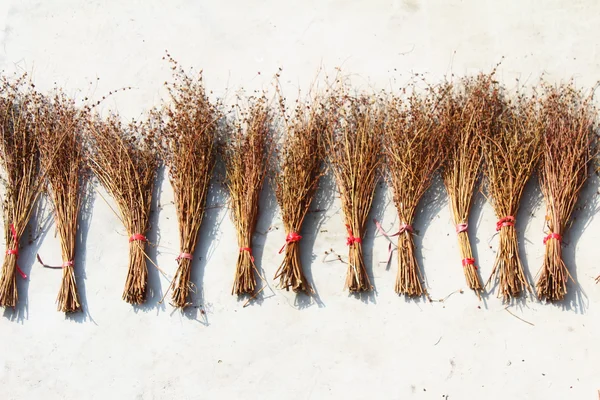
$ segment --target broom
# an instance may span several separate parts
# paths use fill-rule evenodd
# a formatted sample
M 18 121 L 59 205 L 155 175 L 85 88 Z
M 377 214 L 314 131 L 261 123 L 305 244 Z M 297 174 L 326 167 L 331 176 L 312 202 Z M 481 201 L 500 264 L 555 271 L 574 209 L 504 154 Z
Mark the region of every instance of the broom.
M 543 241 L 545 245 L 544 260 L 536 285 L 538 298 L 550 301 L 561 301 L 567 293 L 567 281 L 572 278 L 567 267 L 562 259 L 561 244 L 580 191 L 586 181 L 589 164 L 595 153 L 593 134 L 597 113 L 592 103 L 592 96 L 587 97 L 580 91 L 576 90 L 572 83 L 554 87 L 546 86 L 542 101 L 542 112 L 544 124 L 543 152 L 540 173 L 540 180 L 542 191 L 546 204 L 546 220 L 548 232 Z
M 284 259 L 277 271 L 274 279 L 280 279 L 280 286 L 287 290 L 291 289 L 295 292 L 313 293 L 313 289 L 307 281 L 301 264 L 299 242 L 302 237 L 299 233 L 316 191 L 319 180 L 323 173 L 322 162 L 324 154 L 323 134 L 326 126 L 326 121 L 317 99 L 306 103 L 299 102 L 294 112 L 293 118 L 285 121 L 286 136 L 279 157 L 279 170 L 276 177 L 276 195 L 282 214 L 282 218 L 286 233 L 286 242 L 279 252 L 285 251 Z
M 520 295 L 524 289 L 530 290 L 519 254 L 518 240 L 515 227 L 517 214 L 523 191 L 537 164 L 541 155 L 542 128 L 536 98 L 530 98 L 520 95 L 511 103 L 507 101 L 496 129 L 488 131 L 483 140 L 483 151 L 485 158 L 485 169 L 487 180 L 487 191 L 491 196 L 497 219 L 496 230 L 499 234 L 499 245 L 493 270 L 486 286 L 493 278 L 499 286 L 498 296 L 502 296 L 505 302 Z
M 267 100 L 264 96 L 257 98 L 249 98 L 250 104 L 247 110 L 242 111 L 239 119 L 234 123 L 225 146 L 226 181 L 230 196 L 232 219 L 236 228 L 239 251 L 232 293 L 237 295 L 246 294 L 255 295 L 256 284 L 255 271 L 258 273 L 252 253 L 252 237 L 258 217 L 259 197 L 265 179 L 269 161 L 269 153 L 273 143 L 271 130 L 272 116 Z
M 36 138 L 37 131 L 41 126 L 35 122 L 35 113 L 39 106 L 39 96 L 26 85 L 26 74 L 11 83 L 3 77 L 0 84 L 0 161 L 4 174 L 2 178 L 6 191 L 3 203 L 3 210 L 6 250 L 6 255 L 3 262 L 0 280 L 0 306 L 7 307 L 15 307 L 18 302 L 18 291 L 16 281 L 17 272 L 23 279 L 27 279 L 27 275 L 21 270 L 17 263 L 19 252 L 19 243 L 27 225 L 38 197 L 42 190 L 43 181 L 40 170 L 38 144 Z
M 346 242 L 349 247 L 348 269 L 345 285 L 350 292 L 372 291 L 373 287 L 369 279 L 363 257 L 362 241 L 369 212 L 374 198 L 376 186 L 379 178 L 382 156 L 381 143 L 383 132 L 384 112 L 371 97 L 364 95 L 355 96 L 339 93 L 331 98 L 331 110 L 338 122 L 333 128 L 328 130 L 326 137 L 329 157 L 340 193 L 348 237 Z
M 82 131 L 88 118 L 87 110 L 80 110 L 75 107 L 74 102 L 63 93 L 57 93 L 54 97 L 45 101 L 45 105 L 40 112 L 40 121 L 41 129 L 38 135 L 38 139 L 42 164 L 47 166 L 45 171 L 50 197 L 54 205 L 54 211 L 57 230 L 60 238 L 63 263 L 57 267 L 62 269 L 62 284 L 57 298 L 58 310 L 67 313 L 79 311 L 81 307 L 75 276 L 75 267 L 74 263 L 78 222 L 78 216 L 81 208 L 87 180 L 86 161 L 84 155 Z M 46 267 L 52 267 L 44 264 L 38 255 L 39 262 Z
M 396 293 L 416 297 L 427 294 L 422 284 L 422 276 L 415 256 L 412 225 L 419 202 L 432 181 L 434 174 L 445 158 L 444 136 L 433 119 L 436 101 L 432 94 L 418 95 L 413 93 L 406 101 L 394 96 L 390 97 L 386 103 L 386 114 L 384 146 L 388 169 L 388 179 L 393 191 L 393 199 L 396 206 L 400 222 L 400 228 L 397 233 L 389 236 L 398 236 L 398 269 L 395 289 Z
M 172 304 L 176 307 L 182 309 L 189 305 L 190 276 L 193 257 L 204 212 L 211 176 L 215 163 L 217 139 L 217 122 L 221 115 L 216 106 L 211 103 L 206 94 L 201 73 L 195 78 L 189 77 L 173 59 L 168 56 L 174 71 L 174 83 L 167 85 L 172 104 L 166 111 L 167 120 L 164 131 L 164 139 L 166 147 L 163 157 L 169 169 L 169 177 L 174 193 L 179 229 L 180 253 L 176 260 L 179 265 L 170 287 L 173 287 Z
M 122 221 L 128 233 L 130 246 L 128 272 L 122 299 L 131 304 L 141 304 L 145 301 L 148 275 L 145 248 L 147 240 L 146 233 L 148 229 L 153 187 L 159 164 L 157 142 L 157 128 L 152 118 L 140 123 L 134 121 L 127 125 L 123 125 L 117 115 L 111 115 L 104 121 L 96 119 L 89 124 L 89 134 L 92 141 L 91 145 L 90 166 L 99 181 L 114 199 L 120 211 Z

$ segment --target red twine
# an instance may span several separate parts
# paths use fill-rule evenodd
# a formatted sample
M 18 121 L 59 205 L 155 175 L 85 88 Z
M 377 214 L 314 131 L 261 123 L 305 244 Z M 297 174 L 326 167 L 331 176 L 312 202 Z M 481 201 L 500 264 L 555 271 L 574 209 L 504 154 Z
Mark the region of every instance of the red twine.
M 496 226 L 496 231 L 500 231 L 502 227 L 513 226 L 514 228 L 515 222 L 515 217 L 511 216 L 508 216 L 501 218 L 497 221 Z
M 133 234 L 129 239 L 129 241 L 130 243 L 134 241 L 141 241 L 146 242 L 147 240 L 147 238 L 142 234 L 141 234 L 135 233 L 137 234 Z
M 355 237 L 351 228 L 349 225 L 346 225 L 348 233 L 347 242 L 345 243 L 349 246 L 350 246 L 356 243 L 362 243 L 362 241 L 360 237 Z
M 560 242 L 562 241 L 562 237 L 560 234 L 556 233 L 549 233 L 543 240 L 543 244 L 545 245 L 549 239 L 555 239 L 559 241 Z
M 14 255 L 17 260 L 19 256 L 19 252 L 18 247 L 19 241 L 17 233 L 15 228 L 13 224 L 10 224 L 10 230 L 17 247 L 14 249 L 9 249 L 6 251 L 6 255 Z M 23 279 L 27 279 L 27 275 L 21 270 L 18 264 L 16 264 L 16 269 L 19 274 Z
M 475 259 L 473 258 L 466 258 L 462 260 L 462 264 L 464 268 L 465 267 L 469 265 L 473 265 L 476 270 L 478 269 L 476 265 L 475 264 Z
M 457 234 L 465 232 L 467 232 L 468 226 L 468 224 L 466 223 L 461 223 L 456 225 L 456 232 Z
M 296 232 L 290 232 L 286 237 L 286 242 L 279 251 L 279 254 L 281 254 L 285 248 L 285 247 L 291 243 L 298 242 L 303 237 Z
M 251 261 L 254 262 L 254 258 L 252 254 L 252 249 L 248 247 L 242 247 L 244 248 L 240 248 L 240 252 L 247 251 L 250 255 Z
M 176 261 L 180 261 L 182 259 L 187 259 L 191 261 L 192 259 L 193 261 L 193 256 L 191 253 L 181 252 L 176 259 Z
M 398 236 L 404 232 L 408 232 L 413 233 L 414 231 L 412 226 L 408 224 L 404 223 L 400 224 L 399 231 L 393 234 L 387 234 L 383 229 L 380 223 L 375 219 L 374 220 L 374 224 L 375 222 L 378 231 L 383 235 L 389 238 L 392 237 Z
M 63 262 L 63 264 L 59 266 L 55 266 L 49 265 L 44 263 L 38 253 L 36 256 L 38 261 L 43 267 L 47 268 L 60 269 L 75 265 L 74 264 L 74 262 L 72 260 Z

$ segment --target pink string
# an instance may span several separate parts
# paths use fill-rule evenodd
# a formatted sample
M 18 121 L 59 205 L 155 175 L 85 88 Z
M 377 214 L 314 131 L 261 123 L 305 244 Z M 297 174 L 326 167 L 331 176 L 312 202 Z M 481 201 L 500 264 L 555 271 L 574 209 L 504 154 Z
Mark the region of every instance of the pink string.
M 456 232 L 457 234 L 465 232 L 467 232 L 468 226 L 468 224 L 466 223 L 461 223 L 456 225 Z
M 514 228 L 515 222 L 515 217 L 511 216 L 507 216 L 498 220 L 496 224 L 496 231 L 500 231 L 502 227 L 513 226 Z
M 130 243 L 134 241 L 140 241 L 147 242 L 147 238 L 142 234 L 136 233 L 137 234 L 133 234 L 129 239 L 129 241 Z
M 247 251 L 250 255 L 251 261 L 254 262 L 254 258 L 252 254 L 252 249 L 248 247 L 241 247 L 240 250 L 240 252 Z
M 18 243 L 19 245 L 19 239 L 15 228 L 13 224 L 10 224 L 10 230 L 17 247 L 14 249 L 9 249 L 6 251 L 6 255 L 14 255 L 17 260 L 19 256 Z M 23 279 L 27 279 L 28 276 L 21 269 L 17 262 L 16 267 L 16 269 L 19 274 Z
M 556 233 L 549 233 L 543 240 L 543 244 L 545 245 L 549 239 L 555 239 L 559 241 L 560 242 L 562 241 L 562 237 L 560 234 Z
M 180 253 L 176 259 L 176 261 L 180 261 L 182 259 L 193 260 L 193 255 L 190 253 L 182 252 L 181 255 Z
M 478 268 L 475 264 L 475 259 L 473 258 L 466 258 L 462 260 L 462 264 L 464 268 L 465 267 L 469 265 L 473 265 L 476 271 Z
M 287 245 L 291 243 L 298 242 L 303 237 L 296 232 L 290 232 L 286 237 L 286 242 L 279 251 L 279 254 L 281 254 Z
M 38 261 L 42 266 L 46 268 L 59 269 L 60 269 L 75 265 L 73 264 L 75 263 L 71 260 L 63 262 L 62 265 L 58 266 L 54 266 L 50 265 L 44 263 L 38 253 L 36 256 Z

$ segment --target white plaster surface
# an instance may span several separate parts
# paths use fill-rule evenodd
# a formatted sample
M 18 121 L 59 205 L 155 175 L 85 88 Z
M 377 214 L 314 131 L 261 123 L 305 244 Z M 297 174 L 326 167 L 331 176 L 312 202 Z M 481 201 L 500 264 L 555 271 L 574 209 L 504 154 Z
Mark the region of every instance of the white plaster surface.
M 571 230 L 565 237 L 564 256 L 580 287 L 571 284 L 569 298 L 561 305 L 544 305 L 531 297 L 509 310 L 533 326 L 511 315 L 493 293 L 482 302 L 466 290 L 445 195 L 438 180 L 426 197 L 416 222 L 418 253 L 432 298 L 441 299 L 458 290 L 444 302 L 409 302 L 393 293 L 397 259 L 386 270 L 387 242 L 370 227 L 365 240 L 365 252 L 377 290 L 375 295 L 358 300 L 343 290 L 346 267 L 338 262 L 323 262 L 324 252 L 331 248 L 345 256 L 346 248 L 340 205 L 328 181 L 319 193 L 319 205 L 327 206 L 327 213 L 312 213 L 303 232 L 304 261 L 321 299 L 320 306 L 278 289 L 271 280 L 282 258 L 277 252 L 286 237 L 270 191 L 265 193 L 254 246 L 257 261 L 270 281 L 263 301 L 247 307 L 230 294 L 237 251 L 233 227 L 225 208 L 211 208 L 205 217 L 193 277 L 200 290 L 194 301 L 203 308 L 193 308 L 183 314 L 158 303 L 169 282 L 151 267 L 148 305 L 136 309 L 120 300 L 126 273 L 128 243 L 123 227 L 102 198 L 95 195 L 91 217 L 82 223 L 82 238 L 76 265 L 86 313 L 68 319 L 54 308 L 62 273 L 33 263 L 38 250 L 48 262 L 60 261 L 60 247 L 53 228 L 22 251 L 20 265 L 31 277 L 20 282 L 21 306 L 0 319 L 0 399 L 322 399 L 326 398 L 431 399 L 597 399 L 600 386 L 600 287 L 593 280 L 600 272 L 600 221 L 595 216 L 598 179 L 594 176 L 585 189 Z M 239 87 L 269 89 L 273 74 L 283 66 L 282 84 L 286 93 L 306 92 L 320 66 L 329 72 L 340 65 L 360 87 L 397 88 L 409 81 L 411 72 L 421 72 L 434 82 L 449 73 L 463 74 L 489 70 L 505 55 L 498 75 L 511 86 L 517 77 L 534 83 L 543 72 L 551 82 L 575 77 L 578 84 L 590 87 L 599 79 L 600 3 L 590 0 L 314 1 L 68 0 L 0 0 L 0 69 L 29 72 L 41 90 L 59 85 L 78 98 L 98 98 L 115 88 L 132 85 L 132 90 L 110 97 L 104 107 L 118 108 L 125 117 L 139 116 L 163 97 L 162 83 L 171 76 L 167 63 L 161 60 L 166 48 L 181 64 L 204 69 L 206 86 L 217 96 L 231 96 Z M 178 234 L 169 180 L 163 179 L 149 238 L 160 246 L 150 253 L 169 277 L 175 272 Z M 528 273 L 535 277 L 541 263 L 544 211 L 536 181 L 526 191 L 517 226 Z M 495 215 L 480 193 L 472 210 L 471 235 L 483 278 L 487 280 L 495 255 Z M 398 225 L 389 195 L 380 189 L 373 214 L 390 230 Z M 216 187 L 209 204 L 221 207 L 225 201 Z

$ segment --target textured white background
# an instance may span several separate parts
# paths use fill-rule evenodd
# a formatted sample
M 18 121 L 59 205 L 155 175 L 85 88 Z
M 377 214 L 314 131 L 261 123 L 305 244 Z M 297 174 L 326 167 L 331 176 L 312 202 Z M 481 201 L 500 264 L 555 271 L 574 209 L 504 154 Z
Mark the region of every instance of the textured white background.
M 344 292 L 345 264 L 322 262 L 328 248 L 345 255 L 345 234 L 337 199 L 330 182 L 324 182 L 317 207 L 327 207 L 327 213 L 311 213 L 303 232 L 304 260 L 320 296 L 320 305 L 277 289 L 271 279 L 282 257 L 276 253 L 285 237 L 271 191 L 265 192 L 254 247 L 258 263 L 270 281 L 263 302 L 246 307 L 230 294 L 237 251 L 234 229 L 224 208 L 213 208 L 206 212 L 192 280 L 202 289 L 194 300 L 205 308 L 192 308 L 183 314 L 158 303 L 169 282 L 151 268 L 148 304 L 136 309 L 120 300 L 126 272 L 128 242 L 123 228 L 106 203 L 96 194 L 90 218 L 83 222 L 76 266 L 86 313 L 67 318 L 54 308 L 62 273 L 35 265 L 33 256 L 38 250 L 48 262 L 60 262 L 60 246 L 51 226 L 44 237 L 24 249 L 19 263 L 31 279 L 19 282 L 21 305 L 0 318 L 0 378 L 2 399 L 155 399 L 252 398 L 513 399 L 597 399 L 600 382 L 597 365 L 600 354 L 600 287 L 592 280 L 599 272 L 600 223 L 595 215 L 598 180 L 594 176 L 585 189 L 572 229 L 565 237 L 564 257 L 581 288 L 571 284 L 569 298 L 560 305 L 543 305 L 531 297 L 509 309 L 534 327 L 512 316 L 493 294 L 480 302 L 471 292 L 455 293 L 444 302 L 406 301 L 393 292 L 397 260 L 386 270 L 387 242 L 370 227 L 365 240 L 366 257 L 378 292 L 358 300 Z M 551 82 L 575 77 L 578 84 L 590 87 L 599 77 L 600 4 L 592 0 L 504 1 L 479 0 L 427 1 L 175 1 L 149 0 L 55 1 L 5 0 L 0 1 L 0 69 L 30 72 L 39 88 L 48 89 L 57 84 L 79 99 L 88 96 L 97 99 L 112 89 L 131 85 L 133 90 L 109 98 L 104 107 L 117 108 L 127 117 L 136 117 L 162 100 L 162 84 L 171 74 L 162 57 L 166 48 L 184 65 L 204 68 L 206 85 L 218 97 L 241 89 L 270 88 L 271 78 L 280 66 L 284 68 L 282 83 L 287 94 L 307 90 L 319 67 L 329 71 L 341 66 L 357 85 L 377 89 L 403 86 L 416 71 L 435 82 L 448 73 L 465 74 L 489 69 L 505 56 L 499 75 L 512 88 L 516 77 L 534 83 L 543 72 Z M 418 252 L 433 299 L 441 299 L 465 286 L 445 195 L 438 180 L 426 197 L 416 223 Z M 178 235 L 170 185 L 164 179 L 155 205 L 150 239 L 161 246 L 150 253 L 170 276 L 175 272 Z M 544 209 L 535 180 L 526 191 L 517 226 L 528 274 L 535 277 L 541 263 Z M 484 280 L 491 271 L 496 246 L 495 215 L 481 193 L 472 208 L 471 236 Z M 390 230 L 398 225 L 387 193 L 380 189 L 373 214 Z M 216 207 L 225 203 L 217 185 L 210 203 Z

